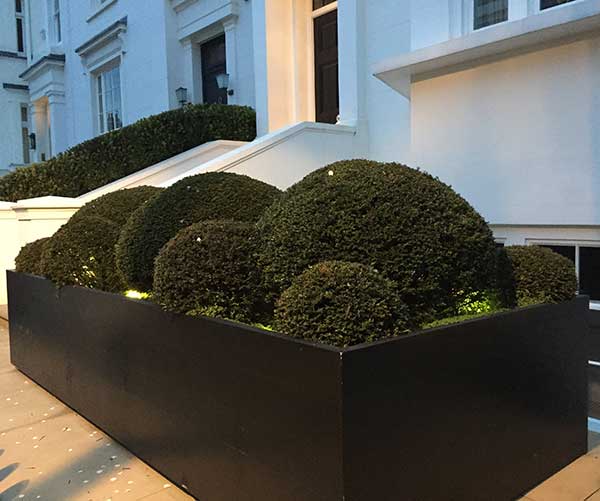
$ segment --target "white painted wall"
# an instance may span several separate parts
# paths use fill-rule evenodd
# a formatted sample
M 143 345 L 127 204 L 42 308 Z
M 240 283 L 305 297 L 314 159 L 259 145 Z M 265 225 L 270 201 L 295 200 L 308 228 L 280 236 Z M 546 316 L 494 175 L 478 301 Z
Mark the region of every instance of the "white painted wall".
M 413 163 L 433 173 L 452 185 L 476 207 L 491 223 L 529 225 L 600 225 L 600 38 L 593 38 L 512 58 L 412 84 L 412 137 Z

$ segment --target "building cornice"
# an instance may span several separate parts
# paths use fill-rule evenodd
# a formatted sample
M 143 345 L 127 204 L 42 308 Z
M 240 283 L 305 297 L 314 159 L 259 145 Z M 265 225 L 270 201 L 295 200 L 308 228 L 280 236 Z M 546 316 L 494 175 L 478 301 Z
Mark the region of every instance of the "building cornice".
M 80 57 L 85 57 L 96 50 L 100 47 L 119 37 L 119 35 L 127 31 L 127 26 L 128 24 L 127 17 L 125 16 L 97 34 L 74 50 Z
M 65 59 L 65 54 L 49 54 L 44 56 L 38 60 L 32 65 L 27 68 L 23 73 L 18 76 L 25 81 L 30 79 L 41 70 L 47 66 L 58 66 L 64 69 Z

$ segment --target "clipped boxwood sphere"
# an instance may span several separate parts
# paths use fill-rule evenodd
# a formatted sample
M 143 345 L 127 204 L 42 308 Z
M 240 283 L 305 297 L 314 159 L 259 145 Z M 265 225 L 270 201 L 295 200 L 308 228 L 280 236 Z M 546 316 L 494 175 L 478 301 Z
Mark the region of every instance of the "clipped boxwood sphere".
M 255 228 L 253 223 L 230 221 L 207 221 L 192 225 L 182 230 L 164 246 L 156 260 L 154 279 L 154 300 L 167 309 L 175 312 L 195 315 L 216 316 L 223 318 L 247 322 L 262 320 L 261 313 L 264 309 L 263 298 L 259 285 L 261 281 L 256 263 L 255 250 Z
M 349 160 L 335 163 L 314 172 L 292 187 L 266 211 L 259 224 L 262 241 L 259 259 L 269 286 L 276 294 L 289 286 L 292 279 L 313 263 L 329 260 L 341 260 L 371 265 L 397 283 L 402 298 L 410 308 L 415 320 L 435 319 L 456 304 L 456 291 L 488 290 L 494 280 L 495 244 L 491 231 L 481 216 L 461 197 L 448 186 L 430 175 L 403 165 L 362 160 Z
M 46 244 L 50 238 L 46 237 L 27 244 L 22 247 L 18 255 L 15 259 L 15 268 L 17 272 L 28 273 L 36 275 L 41 275 L 42 273 L 40 263 L 42 253 Z
M 114 292 L 123 291 L 123 283 L 116 269 L 115 262 L 114 247 L 119 235 L 119 226 L 103 218 L 90 216 L 70 221 L 59 229 L 46 244 L 42 253 L 41 264 L 41 273 L 59 285 L 77 285 Z
M 577 290 L 577 278 L 574 263 L 567 258 L 549 249 L 537 246 L 511 246 L 505 248 L 508 261 L 509 268 L 504 270 L 503 274 L 505 287 L 508 291 L 508 296 L 513 298 L 513 303 L 521 307 L 541 303 L 555 303 L 573 299 Z
M 336 346 L 348 346 L 395 336 L 409 332 L 410 323 L 408 310 L 398 294 L 396 284 L 383 276 L 372 268 L 363 264 L 335 261 L 316 264 L 295 279 L 292 284 L 282 295 L 277 303 L 274 325 L 276 330 L 294 337 Z
M 230 173 L 213 172 L 191 176 L 176 183 L 162 192 L 133 214 L 123 229 L 117 248 L 117 264 L 130 288 L 147 291 L 152 287 L 154 260 L 163 246 L 182 229 L 197 222 L 219 219 L 253 222 L 257 221 L 264 211 L 281 194 L 277 188 L 249 177 Z
M 139 207 L 158 194 L 163 189 L 149 186 L 141 186 L 129 189 L 124 189 L 109 193 L 87 203 L 73 215 L 72 219 L 92 216 L 101 217 L 119 225 L 124 225 L 133 212 Z

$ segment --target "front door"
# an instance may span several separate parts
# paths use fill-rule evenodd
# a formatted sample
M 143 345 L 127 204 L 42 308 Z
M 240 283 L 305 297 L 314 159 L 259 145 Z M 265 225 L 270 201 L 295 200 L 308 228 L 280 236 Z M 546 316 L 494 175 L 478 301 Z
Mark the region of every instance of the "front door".
M 338 58 L 338 44 L 337 9 L 314 19 L 315 77 L 316 122 L 336 123 L 339 112 Z
M 219 103 L 222 104 L 227 104 L 227 89 L 219 89 L 217 82 L 217 75 L 226 73 L 226 55 L 225 36 L 224 34 L 201 45 L 201 57 L 202 79 L 203 102 L 209 104 Z

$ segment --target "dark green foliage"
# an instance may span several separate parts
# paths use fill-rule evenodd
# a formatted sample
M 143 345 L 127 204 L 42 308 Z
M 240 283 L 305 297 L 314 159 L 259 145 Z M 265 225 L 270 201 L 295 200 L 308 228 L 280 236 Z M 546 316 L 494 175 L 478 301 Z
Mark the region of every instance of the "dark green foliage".
M 255 222 L 269 205 L 280 195 L 280 191 L 274 187 L 246 176 L 228 173 L 214 172 L 187 177 L 162 192 L 134 214 L 123 229 L 117 248 L 117 264 L 130 288 L 148 292 L 152 287 L 154 260 L 163 246 L 182 229 L 194 223 L 216 219 Z
M 372 268 L 361 264 L 336 261 L 320 263 L 311 267 L 295 279 L 292 284 L 282 295 L 277 303 L 274 326 L 276 330 L 294 337 L 316 342 L 342 347 L 383 339 L 407 333 L 411 325 L 407 308 L 399 297 L 395 283 L 387 279 Z
M 448 317 L 428 323 L 422 326 L 423 329 L 435 328 L 454 324 L 463 322 L 465 321 L 488 317 L 493 315 L 507 310 L 503 309 L 499 309 L 492 312 L 483 312 L 467 314 L 460 315 L 456 316 Z
M 507 259 L 505 266 L 502 270 L 503 282 L 503 287 L 512 303 L 520 307 L 543 303 L 557 303 L 575 298 L 577 287 L 577 278 L 573 262 L 549 249 L 537 246 L 512 246 L 505 248 Z
M 22 247 L 18 255 L 15 259 L 16 270 L 17 272 L 28 273 L 36 275 L 42 275 L 40 266 L 41 256 L 44 248 L 49 239 L 48 237 L 39 239 L 33 242 L 29 243 Z
M 141 186 L 130 189 L 124 189 L 109 193 L 94 200 L 86 204 L 73 215 L 71 219 L 76 219 L 92 216 L 101 217 L 121 226 L 126 223 L 129 218 L 135 210 L 159 193 L 163 189 L 149 186 Z
M 494 278 L 495 246 L 491 231 L 481 216 L 461 197 L 445 184 L 430 175 L 399 164 L 385 164 L 363 160 L 337 162 L 314 172 L 292 187 L 266 211 L 259 223 L 261 237 L 260 264 L 275 295 L 289 286 L 291 280 L 310 265 L 327 260 L 358 262 L 373 266 L 398 284 L 401 297 L 410 308 L 416 321 L 422 322 L 438 318 L 456 307 L 457 293 L 490 289 Z
M 154 279 L 154 300 L 170 311 L 194 315 L 214 316 L 222 318 L 246 322 L 260 321 L 263 317 L 261 313 L 264 309 L 262 302 L 264 297 L 258 285 L 261 281 L 256 263 L 255 250 L 255 225 L 247 222 L 223 221 L 208 221 L 195 224 L 182 230 L 162 248 L 156 260 Z
M 246 106 L 210 105 L 192 105 L 145 118 L 133 124 L 86 141 L 47 161 L 18 169 L 0 179 L 0 200 L 12 201 L 47 195 L 76 197 L 204 143 L 221 139 L 252 141 L 256 135 L 255 112 Z
M 74 219 L 63 226 L 54 234 L 46 244 L 42 253 L 41 266 L 42 274 L 60 286 L 67 285 L 77 285 L 114 292 L 123 291 L 123 283 L 116 271 L 114 249 L 119 233 L 119 226 L 105 219 L 93 216 L 84 218 Z

